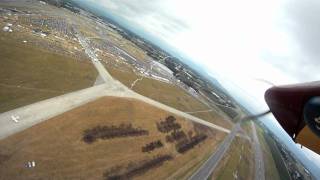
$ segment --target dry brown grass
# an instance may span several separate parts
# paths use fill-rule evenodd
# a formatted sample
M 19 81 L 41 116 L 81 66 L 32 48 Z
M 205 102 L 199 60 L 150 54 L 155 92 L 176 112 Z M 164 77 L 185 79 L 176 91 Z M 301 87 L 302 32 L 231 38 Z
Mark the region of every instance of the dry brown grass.
M 171 84 L 166 83 L 158 81 L 153 79 L 147 78 L 143 78 L 142 80 L 137 82 L 133 89 L 136 92 L 140 94 L 148 97 L 162 103 L 175 108 L 182 111 L 189 112 L 205 110 L 209 109 L 208 107 L 190 95 L 180 88 Z M 132 83 L 137 79 L 141 77 L 136 74 L 135 73 L 129 65 L 123 64 L 120 63 L 111 58 L 104 59 L 109 64 L 103 63 L 108 71 L 113 77 L 121 82 L 125 85 L 130 88 Z M 193 115 L 200 118 L 229 129 L 233 126 L 228 122 L 220 115 L 214 111 L 209 112 L 204 112 L 192 114 Z
M 51 41 L 45 38 L 36 37 L 35 35 L 25 32 L 16 32 L 17 30 L 11 33 L 0 32 L 0 83 L 0 101 L 2 105 L 0 107 L 0 112 L 6 111 L 42 100 L 59 95 L 92 86 L 97 76 L 96 70 L 88 59 L 78 59 L 62 54 L 53 52 L 36 45 L 37 43 L 51 45 Z M 23 40 L 27 40 L 27 43 L 23 43 Z M 1 26 L 5 23 L 0 23 Z
M 224 138 L 225 134 L 215 131 L 208 131 L 209 138 L 185 154 L 180 154 L 175 151 L 174 144 L 165 143 L 165 134 L 161 133 L 157 130 L 156 123 L 170 115 L 166 112 L 139 101 L 112 97 L 105 97 L 87 104 L 58 116 L 30 128 L 0 141 L 0 153 L 2 160 L 0 167 L 0 179 L 67 179 L 101 179 L 104 172 L 108 169 L 117 165 L 124 166 L 133 161 L 139 161 L 160 154 L 170 154 L 174 156 L 173 160 L 166 162 L 159 168 L 152 169 L 136 179 L 164 179 L 170 176 L 175 179 L 187 173 L 186 171 L 198 163 L 202 161 L 205 156 L 213 150 L 220 141 Z M 130 123 L 135 127 L 139 127 L 149 131 L 149 135 L 145 136 L 121 138 L 116 138 L 108 140 L 99 140 L 89 145 L 81 140 L 84 130 L 92 128 L 98 125 L 118 125 L 122 123 Z M 159 139 L 164 143 L 164 148 L 159 148 L 149 153 L 141 153 L 141 146 Z M 184 131 L 194 131 L 194 124 L 176 116 Z M 25 168 L 24 164 L 32 160 L 36 161 L 36 167 L 32 169 Z

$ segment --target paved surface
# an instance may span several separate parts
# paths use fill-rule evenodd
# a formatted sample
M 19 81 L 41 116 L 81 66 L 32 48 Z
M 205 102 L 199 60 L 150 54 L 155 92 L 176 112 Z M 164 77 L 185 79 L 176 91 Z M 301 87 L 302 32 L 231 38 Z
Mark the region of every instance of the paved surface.
M 114 80 L 110 74 L 107 71 L 101 63 L 87 41 L 88 41 L 86 38 L 81 35 L 81 33 L 77 32 L 77 28 L 75 26 L 74 29 L 76 32 L 75 34 L 79 41 L 79 42 L 85 50 L 85 52 L 90 58 L 93 64 L 97 70 L 100 76 L 104 81 L 104 82 L 108 83 L 112 83 Z
M 97 69 L 99 74 L 104 81 L 111 86 L 113 86 L 119 88 L 119 92 L 117 93 L 122 93 L 123 97 L 125 95 L 129 97 L 137 99 L 149 104 L 167 111 L 172 113 L 186 118 L 193 121 L 204 125 L 221 131 L 229 133 L 231 131 L 227 129 L 208 122 L 201 119 L 188 114 L 163 104 L 141 95 L 131 90 L 124 85 L 122 84 L 118 81 L 112 78 L 112 77 L 107 71 L 103 65 L 100 62 L 91 48 L 88 44 L 87 39 L 84 37 L 78 32 L 77 31 L 76 35 L 79 40 L 80 43 L 85 49 L 86 54 L 91 58 L 92 62 L 95 66 Z M 153 66 L 152 66 L 150 70 L 152 70 Z
M 219 146 L 218 148 L 200 168 L 188 179 L 191 180 L 207 180 L 210 175 L 217 166 L 222 158 L 224 157 L 224 155 L 229 148 L 231 144 L 231 143 L 237 134 L 237 133 L 241 128 L 240 124 L 242 123 L 240 122 L 238 122 L 234 127 L 232 130 L 224 140 Z
M 115 85 L 118 83 L 114 83 L 112 87 L 106 83 L 101 85 L 95 86 L 82 90 L 70 93 L 42 101 L 13 110 L 0 114 L 0 139 L 2 139 L 32 126 L 48 119 L 55 116 L 63 113 L 77 107 L 105 96 L 123 97 L 137 99 L 154 106 L 177 115 L 212 128 L 228 133 L 230 130 L 224 128 L 208 122 L 173 108 L 138 94 L 125 88 L 120 85 Z M 13 122 L 10 116 L 19 116 L 20 118 L 18 123 Z
M 100 85 L 67 94 L 49 99 L 42 101 L 13 110 L 0 114 L 0 140 L 8 136 L 23 130 L 36 124 L 46 120 L 57 115 L 94 100 L 104 95 L 103 91 L 107 90 L 107 86 L 105 85 Z M 10 116 L 20 116 L 18 123 L 14 123 Z
M 103 79 L 102 79 L 100 75 L 98 75 L 94 84 L 94 86 L 104 84 L 105 83 Z
M 220 126 L 214 124 L 196 117 L 181 111 L 166 105 L 158 102 L 149 98 L 136 93 L 133 93 L 132 99 L 133 98 L 137 99 L 154 106 L 156 107 L 172 113 L 185 118 L 188 120 L 194 121 L 195 122 L 212 128 L 223 132 L 229 133 L 230 131 L 230 130 Z
M 194 111 L 185 112 L 189 114 L 194 114 L 199 113 L 208 112 L 215 111 L 215 109 L 210 109 L 206 110 Z
M 95 86 L 56 97 L 42 101 L 13 110 L 0 114 L 0 140 L 30 127 L 41 122 L 75 108 L 104 96 L 110 96 L 132 98 L 139 100 L 174 114 L 215 129 L 224 132 L 229 133 L 222 143 L 220 145 L 217 150 L 199 169 L 190 179 L 195 179 L 199 180 L 203 179 L 207 179 L 212 171 L 218 164 L 228 149 L 232 141 L 240 129 L 240 123 L 237 123 L 231 131 L 225 128 L 216 125 L 206 121 L 158 102 L 136 93 L 125 86 L 111 76 L 100 62 L 90 45 L 89 40 L 81 35 L 74 27 L 79 42 L 85 50 L 85 52 L 90 58 L 99 74 Z M 12 119 L 13 116 L 19 116 L 19 122 L 15 123 Z M 118 49 L 133 59 L 136 59 L 121 49 Z M 256 158 L 260 164 L 264 162 L 257 158 Z M 264 180 L 264 171 L 263 173 L 263 180 Z
M 98 85 L 85 89 L 63 95 L 42 101 L 13 110 L 0 114 L 0 139 L 2 139 L 46 120 L 53 117 L 75 108 L 104 96 L 110 96 L 132 98 L 139 100 L 159 108 L 187 119 L 224 132 L 229 133 L 229 130 L 198 118 L 191 115 L 168 106 L 136 93 L 125 86 L 118 81 L 113 79 L 95 55 L 93 51 L 89 46 L 85 38 L 78 34 L 77 36 L 79 39 L 80 43 L 85 49 L 86 54 L 90 57 L 98 72 L 100 77 L 104 83 L 100 85 Z M 19 116 L 19 122 L 15 123 L 12 119 L 11 116 Z
M 255 126 L 253 122 L 251 121 L 253 137 L 253 141 L 255 153 L 255 180 L 265 180 L 265 172 L 263 156 L 259 140 L 258 139 L 258 138 Z

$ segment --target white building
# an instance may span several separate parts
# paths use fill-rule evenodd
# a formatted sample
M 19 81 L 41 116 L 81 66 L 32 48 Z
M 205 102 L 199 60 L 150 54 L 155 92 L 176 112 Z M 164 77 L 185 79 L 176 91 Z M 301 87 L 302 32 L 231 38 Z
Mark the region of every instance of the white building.
M 153 65 L 153 69 L 157 70 L 159 73 L 164 74 L 168 74 L 173 75 L 173 72 L 168 68 L 164 65 L 156 61 L 152 61 L 151 64 L 152 67 Z

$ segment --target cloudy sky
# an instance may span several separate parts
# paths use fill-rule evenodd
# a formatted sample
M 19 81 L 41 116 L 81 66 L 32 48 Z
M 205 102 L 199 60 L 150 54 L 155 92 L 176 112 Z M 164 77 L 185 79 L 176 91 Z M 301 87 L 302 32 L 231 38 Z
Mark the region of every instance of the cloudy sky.
M 320 0 L 222 0 L 199 0 L 195 1 L 173 0 L 80 0 L 98 6 L 106 12 L 122 19 L 131 26 L 139 29 L 154 38 L 176 48 L 202 67 L 208 74 L 218 78 L 227 89 L 248 102 L 252 107 L 256 107 L 258 111 L 266 108 L 263 97 L 264 91 L 271 86 L 267 82 L 277 85 L 320 80 L 320 13 Z
M 262 102 L 263 93 L 269 85 L 258 80 L 268 81 L 276 85 L 316 80 L 320 79 L 319 69 L 320 65 L 320 37 L 319 33 L 320 27 L 320 1 L 314 0 L 244 0 L 240 1 L 236 0 L 213 1 L 201 0 L 194 1 L 170 0 L 82 0 L 94 4 L 99 4 L 105 11 L 121 18 L 131 25 L 143 30 L 148 34 L 174 47 L 183 52 L 195 62 L 204 67 L 208 73 L 231 81 Z

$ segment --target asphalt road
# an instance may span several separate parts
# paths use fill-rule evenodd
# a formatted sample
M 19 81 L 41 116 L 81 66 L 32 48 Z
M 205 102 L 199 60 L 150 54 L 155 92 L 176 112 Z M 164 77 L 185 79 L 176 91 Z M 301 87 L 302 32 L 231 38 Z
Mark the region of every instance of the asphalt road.
M 251 121 L 252 128 L 253 134 L 253 142 L 255 154 L 255 180 L 265 180 L 265 174 L 264 161 L 262 152 L 259 140 L 258 139 L 258 138 L 255 126 L 253 122 Z
M 237 134 L 237 133 L 241 128 L 240 123 L 242 122 L 238 122 L 233 128 L 232 130 L 224 140 L 219 146 L 218 148 L 200 168 L 188 179 L 191 180 L 207 180 L 215 168 L 216 168 L 220 161 L 224 156 L 224 155 L 229 148 L 233 140 Z

